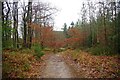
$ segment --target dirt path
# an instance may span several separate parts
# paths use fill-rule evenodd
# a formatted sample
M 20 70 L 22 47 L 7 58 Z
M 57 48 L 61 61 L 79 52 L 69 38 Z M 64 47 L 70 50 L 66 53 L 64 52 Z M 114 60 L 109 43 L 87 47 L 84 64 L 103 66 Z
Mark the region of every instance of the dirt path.
M 58 54 L 51 54 L 45 61 L 46 65 L 43 71 L 42 78 L 72 78 L 76 76 L 74 74 L 73 75 L 74 71 L 70 66 L 65 63 L 62 57 Z

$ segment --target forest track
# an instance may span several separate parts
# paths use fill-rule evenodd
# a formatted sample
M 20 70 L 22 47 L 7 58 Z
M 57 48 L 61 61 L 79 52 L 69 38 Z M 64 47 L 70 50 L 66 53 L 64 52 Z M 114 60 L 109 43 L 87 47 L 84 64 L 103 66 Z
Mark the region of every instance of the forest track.
M 74 69 L 67 64 L 66 63 L 62 57 L 61 58 L 60 54 L 50 54 L 50 55 L 45 61 L 46 66 L 45 67 L 43 70 L 43 73 L 41 77 L 44 78 L 75 78 L 74 71 Z

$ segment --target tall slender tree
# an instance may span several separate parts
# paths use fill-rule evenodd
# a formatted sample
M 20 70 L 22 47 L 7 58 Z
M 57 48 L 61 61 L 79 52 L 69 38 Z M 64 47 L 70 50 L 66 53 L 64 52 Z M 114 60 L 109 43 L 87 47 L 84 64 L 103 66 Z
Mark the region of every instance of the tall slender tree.
M 28 48 L 31 48 L 32 40 L 32 30 L 30 24 L 31 26 L 32 20 L 32 2 L 30 0 L 28 3 L 28 11 L 27 15 L 28 19 L 28 39 L 27 37 L 28 43 L 27 44 Z
M 15 2 L 14 0 L 13 5 L 13 22 L 14 20 L 13 26 L 14 24 L 13 33 L 13 44 L 14 48 L 18 48 L 18 2 Z

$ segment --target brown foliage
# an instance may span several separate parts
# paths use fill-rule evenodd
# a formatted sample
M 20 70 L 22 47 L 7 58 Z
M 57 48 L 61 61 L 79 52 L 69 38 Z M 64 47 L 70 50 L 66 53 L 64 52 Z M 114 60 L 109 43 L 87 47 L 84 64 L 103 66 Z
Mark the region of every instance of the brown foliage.
M 76 47 L 80 45 L 81 45 L 82 39 L 81 33 L 79 29 L 77 28 L 71 28 L 68 30 L 68 34 L 70 37 L 66 39 L 65 40 L 65 41 L 68 46 Z
M 84 78 L 112 78 L 119 77 L 119 68 L 120 66 L 118 61 L 119 57 L 117 56 L 98 56 L 92 55 L 87 52 L 81 51 L 78 52 L 74 50 L 68 50 L 64 52 L 62 53 L 64 54 L 62 54 L 67 63 L 73 66 L 78 72 L 78 73 L 82 73 L 80 72 L 84 73 L 82 74 Z M 79 74 L 78 78 L 80 76 Z
M 41 27 L 37 24 L 33 24 L 31 25 L 33 30 L 34 30 L 34 36 L 32 40 L 33 43 L 38 43 L 46 47 L 51 47 L 56 48 L 63 47 L 65 43 L 63 43 L 65 42 L 57 39 L 59 38 L 58 35 L 55 35 L 57 34 L 53 31 L 53 27 L 49 26 L 43 27 L 42 25 Z

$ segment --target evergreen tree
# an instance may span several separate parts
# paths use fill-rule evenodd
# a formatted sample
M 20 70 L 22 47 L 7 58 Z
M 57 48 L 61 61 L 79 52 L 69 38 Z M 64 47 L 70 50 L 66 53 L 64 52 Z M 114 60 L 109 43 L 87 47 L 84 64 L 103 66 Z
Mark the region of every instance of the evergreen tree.
M 63 32 L 66 38 L 68 37 L 67 32 L 67 24 L 65 22 L 64 25 Z

